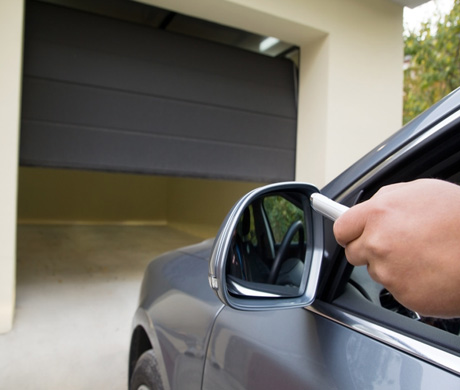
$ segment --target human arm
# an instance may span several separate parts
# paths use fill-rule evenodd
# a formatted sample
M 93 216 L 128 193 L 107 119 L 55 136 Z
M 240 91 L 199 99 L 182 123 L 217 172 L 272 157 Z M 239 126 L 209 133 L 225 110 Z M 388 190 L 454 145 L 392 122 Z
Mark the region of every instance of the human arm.
M 387 288 L 400 303 L 424 316 L 449 317 L 460 317 L 460 187 L 454 184 L 434 179 L 423 179 L 407 183 L 401 183 L 384 187 L 369 200 L 353 207 L 342 215 L 334 224 L 334 233 L 339 244 L 345 247 L 346 256 L 349 262 L 356 266 L 367 265 L 369 274 L 373 279 Z

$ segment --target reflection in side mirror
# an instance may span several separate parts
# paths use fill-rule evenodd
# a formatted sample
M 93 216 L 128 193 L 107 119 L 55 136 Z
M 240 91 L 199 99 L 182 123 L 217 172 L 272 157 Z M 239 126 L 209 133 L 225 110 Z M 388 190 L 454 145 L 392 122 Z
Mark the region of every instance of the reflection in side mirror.
M 246 195 L 232 209 L 225 220 L 215 241 L 210 262 L 210 284 L 224 304 L 238 309 L 255 310 L 288 307 L 308 306 L 314 300 L 322 256 L 323 234 L 321 217 L 312 211 L 310 204 L 310 195 L 318 191 L 314 186 L 302 183 L 281 183 L 260 188 Z
M 260 296 L 262 292 L 290 295 L 296 295 L 300 286 L 305 266 L 305 249 L 307 245 L 306 240 L 311 237 L 305 235 L 305 215 L 304 206 L 306 198 L 304 194 L 293 192 L 268 194 L 256 198 L 244 209 L 233 232 L 226 263 L 226 277 L 229 290 L 237 293 L 242 290 L 237 285 L 246 287 L 246 295 Z

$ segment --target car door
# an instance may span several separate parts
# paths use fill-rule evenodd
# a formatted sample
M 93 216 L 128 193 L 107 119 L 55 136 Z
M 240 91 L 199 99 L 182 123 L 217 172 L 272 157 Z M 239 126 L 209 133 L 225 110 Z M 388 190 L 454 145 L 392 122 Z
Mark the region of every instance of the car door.
M 316 301 L 307 308 L 256 311 L 240 310 L 225 306 L 215 321 L 208 348 L 203 383 L 203 389 L 391 389 L 460 389 L 460 326 L 457 320 L 423 318 L 399 305 L 384 288 L 373 281 L 362 267 L 353 268 L 347 262 L 343 252 L 333 238 L 332 223 L 325 222 L 323 264 Z M 324 188 L 324 193 L 349 206 L 370 197 L 383 185 L 425 177 L 432 177 L 458 182 L 460 178 L 460 123 L 458 107 L 460 99 L 457 92 L 455 110 L 437 112 L 437 120 L 428 121 L 423 131 L 402 133 L 397 136 L 399 145 L 378 162 L 371 154 L 351 169 L 355 174 L 353 181 L 349 171 Z M 374 153 L 380 152 L 387 144 L 383 144 Z M 265 306 L 262 297 L 259 305 Z
M 443 389 L 459 389 L 459 378 L 444 370 L 354 330 L 325 316 L 325 312 L 337 319 L 347 313 L 333 306 L 327 311 L 321 306 L 321 314 L 307 309 L 296 309 L 262 312 L 246 312 L 225 308 L 218 317 L 210 340 L 202 389 L 360 389 L 433 389 L 439 383 Z

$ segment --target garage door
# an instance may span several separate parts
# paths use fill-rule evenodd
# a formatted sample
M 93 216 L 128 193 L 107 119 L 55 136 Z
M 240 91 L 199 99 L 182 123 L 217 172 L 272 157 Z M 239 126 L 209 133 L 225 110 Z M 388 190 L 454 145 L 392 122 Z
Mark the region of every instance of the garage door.
M 295 69 L 289 60 L 273 58 L 231 47 L 142 25 L 30 0 L 26 6 L 26 18 L 20 159 L 21 165 L 100 170 L 110 171 L 258 181 L 276 181 L 293 179 L 295 166 L 296 112 Z

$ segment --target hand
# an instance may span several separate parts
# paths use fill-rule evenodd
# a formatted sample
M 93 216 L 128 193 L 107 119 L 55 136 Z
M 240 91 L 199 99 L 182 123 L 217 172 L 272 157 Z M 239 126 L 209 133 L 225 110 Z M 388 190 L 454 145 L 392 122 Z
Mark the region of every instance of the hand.
M 334 224 L 334 233 L 337 240 L 345 249 L 345 253 L 349 262 L 356 266 L 367 265 L 370 276 L 389 290 L 398 302 L 424 316 L 443 317 L 460 317 L 460 186 L 439 180 L 423 179 L 411 182 L 391 185 L 381 189 L 369 200 L 353 207 L 342 215 Z

